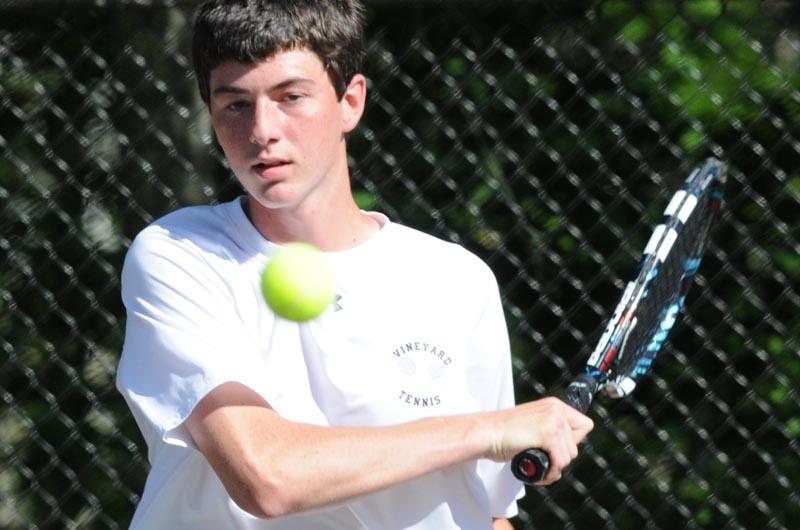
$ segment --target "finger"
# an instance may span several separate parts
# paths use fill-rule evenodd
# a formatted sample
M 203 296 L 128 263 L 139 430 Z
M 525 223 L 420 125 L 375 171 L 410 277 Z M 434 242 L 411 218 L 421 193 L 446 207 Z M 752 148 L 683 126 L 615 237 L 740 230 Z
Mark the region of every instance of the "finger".
M 551 468 L 539 484 L 547 486 L 552 484 L 561 478 L 561 474 L 560 470 L 553 469 Z
M 563 458 L 560 454 L 562 450 L 561 448 L 556 449 L 555 446 L 551 453 L 550 466 L 542 481 L 545 486 L 553 483 L 562 477 L 563 462 Z
M 592 430 L 594 428 L 594 424 L 591 419 L 585 418 L 588 420 L 576 429 L 573 429 L 573 438 L 576 444 L 582 442 Z
M 567 432 L 564 441 L 567 454 L 569 458 L 569 462 L 567 464 L 577 457 L 578 453 L 578 449 L 577 442 L 574 438 L 573 432 L 571 430 L 568 434 Z
M 562 439 L 555 451 L 555 457 L 551 459 L 551 465 L 548 474 L 545 478 L 551 483 L 552 483 L 562 478 L 564 470 L 571 460 L 569 456 L 567 447 Z
M 554 481 L 560 479 L 564 469 L 572 459 L 570 454 L 571 436 L 568 426 L 565 421 L 559 433 L 554 436 L 553 441 L 551 460 L 551 467 L 552 473 L 550 478 Z
M 570 424 L 573 440 L 577 443 L 582 441 L 594 427 L 594 422 L 588 417 L 573 409 L 572 413 L 568 413 L 567 418 Z

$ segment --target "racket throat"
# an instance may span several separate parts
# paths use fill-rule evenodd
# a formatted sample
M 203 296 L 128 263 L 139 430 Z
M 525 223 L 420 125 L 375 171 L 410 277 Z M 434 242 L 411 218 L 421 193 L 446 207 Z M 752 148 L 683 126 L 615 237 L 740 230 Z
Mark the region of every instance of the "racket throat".
M 630 377 L 625 375 L 622 375 L 613 380 L 606 383 L 603 388 L 603 393 L 609 397 L 615 399 L 622 398 L 632 393 L 636 386 L 636 381 Z
M 627 315 L 616 338 L 611 342 L 599 368 L 600 372 L 604 373 L 608 373 L 610 369 L 614 364 L 619 353 L 625 351 L 626 346 L 631 333 L 638 323 L 638 319 L 634 316 Z

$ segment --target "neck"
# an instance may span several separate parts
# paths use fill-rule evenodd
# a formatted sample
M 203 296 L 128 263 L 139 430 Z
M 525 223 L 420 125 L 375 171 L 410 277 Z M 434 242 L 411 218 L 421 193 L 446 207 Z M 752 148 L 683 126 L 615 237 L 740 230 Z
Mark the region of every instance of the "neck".
M 313 194 L 296 205 L 279 208 L 267 208 L 258 203 L 252 196 L 247 196 L 247 213 L 250 220 L 259 232 L 267 239 L 277 244 L 285 244 L 297 241 L 303 241 L 314 245 L 324 251 L 338 251 L 355 247 L 372 237 L 380 228 L 379 223 L 374 219 L 360 210 L 353 199 L 348 179 L 347 185 L 334 186 L 335 192 Z

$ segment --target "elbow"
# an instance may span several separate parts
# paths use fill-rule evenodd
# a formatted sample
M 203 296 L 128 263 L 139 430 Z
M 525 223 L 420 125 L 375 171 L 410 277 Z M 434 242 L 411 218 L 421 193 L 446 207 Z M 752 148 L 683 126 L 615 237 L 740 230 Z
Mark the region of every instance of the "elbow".
M 247 512 L 256 517 L 263 519 L 272 519 L 285 516 L 301 511 L 291 505 L 293 504 L 282 498 L 279 492 L 261 491 L 256 495 L 249 499 L 249 507 L 243 507 Z
M 302 500 L 292 493 L 296 490 L 290 478 L 276 466 L 269 466 L 265 468 L 253 467 L 253 475 L 247 479 L 245 486 L 237 489 L 236 495 L 231 495 L 234 501 L 241 509 L 258 518 L 265 519 L 273 519 L 302 511 L 303 507 Z
M 272 500 L 259 498 L 245 498 L 238 500 L 234 499 L 237 505 L 243 510 L 249 514 L 257 518 L 267 520 L 277 518 L 291 513 L 280 505 Z
M 232 495 L 233 500 L 239 508 L 251 515 L 260 519 L 271 519 L 285 515 L 282 509 L 271 500 L 267 498 L 264 494 L 259 493 L 245 494 Z

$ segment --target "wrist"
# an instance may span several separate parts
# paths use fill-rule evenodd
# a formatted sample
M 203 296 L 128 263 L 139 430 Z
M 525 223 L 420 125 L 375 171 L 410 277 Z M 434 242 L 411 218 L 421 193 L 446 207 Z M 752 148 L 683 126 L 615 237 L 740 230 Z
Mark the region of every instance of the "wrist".
M 491 412 L 482 412 L 466 416 L 468 423 L 466 433 L 464 437 L 468 450 L 473 455 L 473 458 L 492 458 L 496 450 L 496 422 Z

